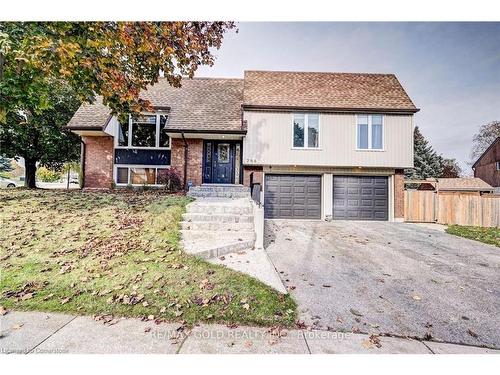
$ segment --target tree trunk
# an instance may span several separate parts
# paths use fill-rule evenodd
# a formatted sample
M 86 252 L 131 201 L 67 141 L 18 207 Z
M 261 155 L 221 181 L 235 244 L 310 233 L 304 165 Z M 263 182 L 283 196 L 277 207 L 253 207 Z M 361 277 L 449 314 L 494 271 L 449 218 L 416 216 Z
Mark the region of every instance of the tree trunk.
M 27 188 L 32 189 L 36 189 L 36 160 L 30 159 L 25 159 L 25 184 Z

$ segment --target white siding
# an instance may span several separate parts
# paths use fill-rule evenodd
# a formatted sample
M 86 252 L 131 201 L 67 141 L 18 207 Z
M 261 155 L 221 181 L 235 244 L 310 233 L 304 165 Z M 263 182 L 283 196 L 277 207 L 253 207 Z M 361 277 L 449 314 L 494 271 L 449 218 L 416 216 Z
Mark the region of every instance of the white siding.
M 356 131 L 357 127 L 355 114 L 320 114 L 320 149 L 292 149 L 292 113 L 286 112 L 273 112 L 245 111 L 244 118 L 247 122 L 248 133 L 244 139 L 243 148 L 243 163 L 249 165 L 281 165 L 314 166 L 367 167 L 407 168 L 413 166 L 413 134 L 412 115 L 384 115 L 384 130 L 383 135 L 384 151 L 362 151 L 356 150 Z

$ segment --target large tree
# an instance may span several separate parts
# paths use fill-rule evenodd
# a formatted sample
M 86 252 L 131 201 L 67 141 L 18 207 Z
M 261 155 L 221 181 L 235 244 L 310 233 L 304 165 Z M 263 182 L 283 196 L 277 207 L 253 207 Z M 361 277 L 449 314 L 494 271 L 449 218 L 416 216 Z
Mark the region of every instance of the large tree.
M 45 92 L 46 98 L 50 105 L 42 110 L 26 106 L 23 110 L 16 112 L 9 112 L 6 123 L 0 126 L 0 148 L 5 155 L 12 158 L 23 157 L 25 161 L 25 178 L 26 186 L 30 188 L 36 188 L 35 176 L 37 164 L 56 169 L 61 168 L 64 162 L 78 160 L 80 149 L 79 137 L 63 128 L 67 123 L 80 104 L 70 88 L 63 82 L 47 82 L 46 87 L 51 89 Z
M 151 110 L 151 104 L 139 98 L 140 91 L 157 82 L 162 74 L 174 86 L 180 86 L 182 76 L 193 77 L 195 72 L 200 65 L 211 65 L 215 62 L 211 49 L 220 47 L 224 33 L 235 25 L 231 22 L 28 22 L 26 23 L 0 23 L 0 76 L 12 76 L 8 72 L 18 72 L 24 69 L 40 73 L 42 82 L 44 78 L 63 79 L 72 87 L 78 98 L 82 101 L 92 102 L 96 95 L 102 95 L 104 103 L 110 107 L 114 114 L 135 113 L 145 110 Z M 0 118 L 5 119 L 8 111 L 15 111 L 24 106 L 25 96 L 16 81 L 7 80 L 1 83 L 0 89 L 3 99 L 0 104 Z M 38 99 L 38 105 L 43 106 L 48 104 L 43 96 Z M 39 77 L 31 76 L 36 82 Z
M 417 125 L 414 130 L 414 168 L 405 170 L 405 177 L 409 179 L 416 179 L 437 178 L 442 176 L 443 170 L 443 158 L 437 154 L 427 140 L 422 134 Z
M 471 154 L 471 164 L 473 164 L 493 142 L 497 137 L 500 137 L 500 121 L 492 121 L 491 123 L 485 124 L 480 127 L 478 132 L 473 136 L 473 140 Z
M 138 97 L 141 91 L 156 83 L 162 74 L 172 86 L 180 86 L 182 76 L 192 77 L 199 65 L 213 65 L 214 59 L 211 49 L 220 47 L 224 33 L 235 25 L 231 22 L 21 22 L 13 23 L 0 23 L 0 121 L 1 151 L 9 156 L 23 156 L 26 160 L 26 179 L 28 187 L 35 187 L 35 176 L 37 160 L 47 165 L 72 160 L 75 141 L 70 134 L 61 130 L 80 102 L 94 102 L 96 95 L 101 95 L 114 114 L 121 115 L 129 113 L 136 114 L 145 110 L 151 110 L 151 103 Z

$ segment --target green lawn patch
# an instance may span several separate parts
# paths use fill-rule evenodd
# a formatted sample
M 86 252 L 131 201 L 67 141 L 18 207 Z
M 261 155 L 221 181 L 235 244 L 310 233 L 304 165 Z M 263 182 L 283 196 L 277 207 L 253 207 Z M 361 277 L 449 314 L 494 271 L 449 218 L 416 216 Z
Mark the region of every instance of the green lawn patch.
M 476 227 L 468 226 L 450 225 L 446 230 L 447 233 L 478 241 L 488 244 L 494 245 L 500 248 L 500 228 L 494 228 Z
M 0 191 L 0 305 L 5 308 L 130 317 L 167 321 L 184 321 L 188 324 L 199 322 L 292 326 L 296 319 L 296 305 L 290 296 L 285 296 L 253 278 L 221 266 L 214 265 L 184 253 L 179 244 L 179 222 L 189 198 L 177 195 L 170 195 L 157 191 L 133 192 L 129 191 L 109 192 L 53 191 L 16 189 Z

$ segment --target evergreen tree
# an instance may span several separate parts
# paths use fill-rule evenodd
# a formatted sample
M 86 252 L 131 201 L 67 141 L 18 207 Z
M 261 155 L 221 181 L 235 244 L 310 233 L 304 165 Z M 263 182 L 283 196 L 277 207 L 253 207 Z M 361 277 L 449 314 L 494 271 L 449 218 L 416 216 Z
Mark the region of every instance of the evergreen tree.
M 405 170 L 405 178 L 410 179 L 416 179 L 437 178 L 442 176 L 443 170 L 443 158 L 437 154 L 429 143 L 422 134 L 417 126 L 414 130 L 414 168 Z
M 9 172 L 13 169 L 11 164 L 11 160 L 0 155 L 0 172 Z

